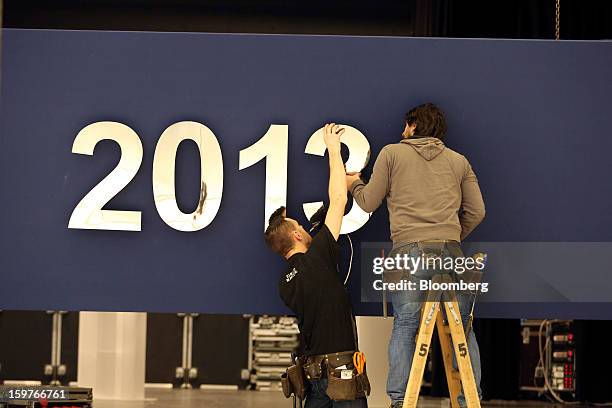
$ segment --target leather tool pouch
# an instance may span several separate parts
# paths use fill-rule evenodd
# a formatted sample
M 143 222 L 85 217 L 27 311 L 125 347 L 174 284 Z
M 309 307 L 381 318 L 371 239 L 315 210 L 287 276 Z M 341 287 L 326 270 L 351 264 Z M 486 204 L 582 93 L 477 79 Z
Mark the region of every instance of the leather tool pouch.
M 323 358 L 319 357 L 313 357 L 315 358 L 308 359 L 306 363 L 304 364 L 303 368 L 305 373 L 306 379 L 311 380 L 316 380 L 322 378 L 323 374 L 322 366 Z
M 371 389 L 365 368 L 362 373 L 358 373 L 356 369 L 348 370 L 339 370 L 328 366 L 327 375 L 328 373 L 328 381 L 327 394 L 333 401 L 348 401 L 369 396 Z M 343 378 L 342 372 L 352 371 L 351 378 Z
M 307 388 L 306 381 L 302 365 L 302 360 L 298 358 L 295 365 L 290 366 L 281 376 L 281 383 L 283 394 L 288 399 L 293 393 L 298 398 L 303 400 L 305 397 Z
M 281 375 L 281 382 L 282 392 L 285 397 L 288 398 L 293 394 L 293 388 L 292 388 L 288 378 L 288 373 L 286 372 Z

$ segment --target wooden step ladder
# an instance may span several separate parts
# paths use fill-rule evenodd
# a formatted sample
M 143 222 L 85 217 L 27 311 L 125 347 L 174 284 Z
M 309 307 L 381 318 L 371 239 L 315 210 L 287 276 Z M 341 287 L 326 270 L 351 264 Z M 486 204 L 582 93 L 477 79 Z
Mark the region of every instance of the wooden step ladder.
M 455 293 L 449 290 L 444 292 L 438 291 L 429 291 L 422 307 L 421 321 L 416 342 L 417 346 L 412 365 L 402 408 L 416 408 L 433 333 L 436 327 L 440 341 L 452 408 L 460 408 L 457 398 L 463 389 L 468 408 L 480 408 L 480 401 L 473 372 L 465 334 Z M 449 274 L 440 274 L 433 277 L 432 282 L 447 283 L 453 282 Z M 458 371 L 453 366 L 453 349 L 457 359 Z M 446 323 L 441 310 L 441 305 L 445 306 Z

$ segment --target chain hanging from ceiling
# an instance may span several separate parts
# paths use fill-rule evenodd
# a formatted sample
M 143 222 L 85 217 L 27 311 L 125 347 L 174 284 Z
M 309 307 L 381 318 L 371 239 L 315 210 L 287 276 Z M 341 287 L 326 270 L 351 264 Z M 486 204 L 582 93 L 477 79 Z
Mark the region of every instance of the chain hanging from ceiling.
M 559 40 L 560 38 L 560 0 L 556 0 L 555 11 L 555 40 Z

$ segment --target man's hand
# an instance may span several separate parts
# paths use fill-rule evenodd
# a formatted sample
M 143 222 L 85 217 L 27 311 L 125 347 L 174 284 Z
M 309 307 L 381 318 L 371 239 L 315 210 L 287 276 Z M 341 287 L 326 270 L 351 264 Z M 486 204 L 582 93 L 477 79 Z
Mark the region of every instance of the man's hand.
M 336 153 L 340 151 L 340 139 L 341 135 L 345 132 L 345 129 L 334 123 L 329 123 L 324 126 L 324 141 L 329 153 Z
M 346 177 L 346 182 L 347 190 L 350 189 L 351 185 L 356 181 L 361 179 L 361 173 L 357 172 L 358 173 L 352 172 L 354 173 L 347 173 L 345 179 Z

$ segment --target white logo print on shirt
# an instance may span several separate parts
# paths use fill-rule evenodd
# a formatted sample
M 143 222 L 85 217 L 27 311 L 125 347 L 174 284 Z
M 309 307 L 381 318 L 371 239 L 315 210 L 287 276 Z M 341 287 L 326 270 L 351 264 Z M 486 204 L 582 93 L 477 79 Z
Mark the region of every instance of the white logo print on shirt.
M 298 272 L 294 267 L 293 270 L 289 273 L 286 276 L 286 280 L 287 284 L 289 282 L 297 275 Z

